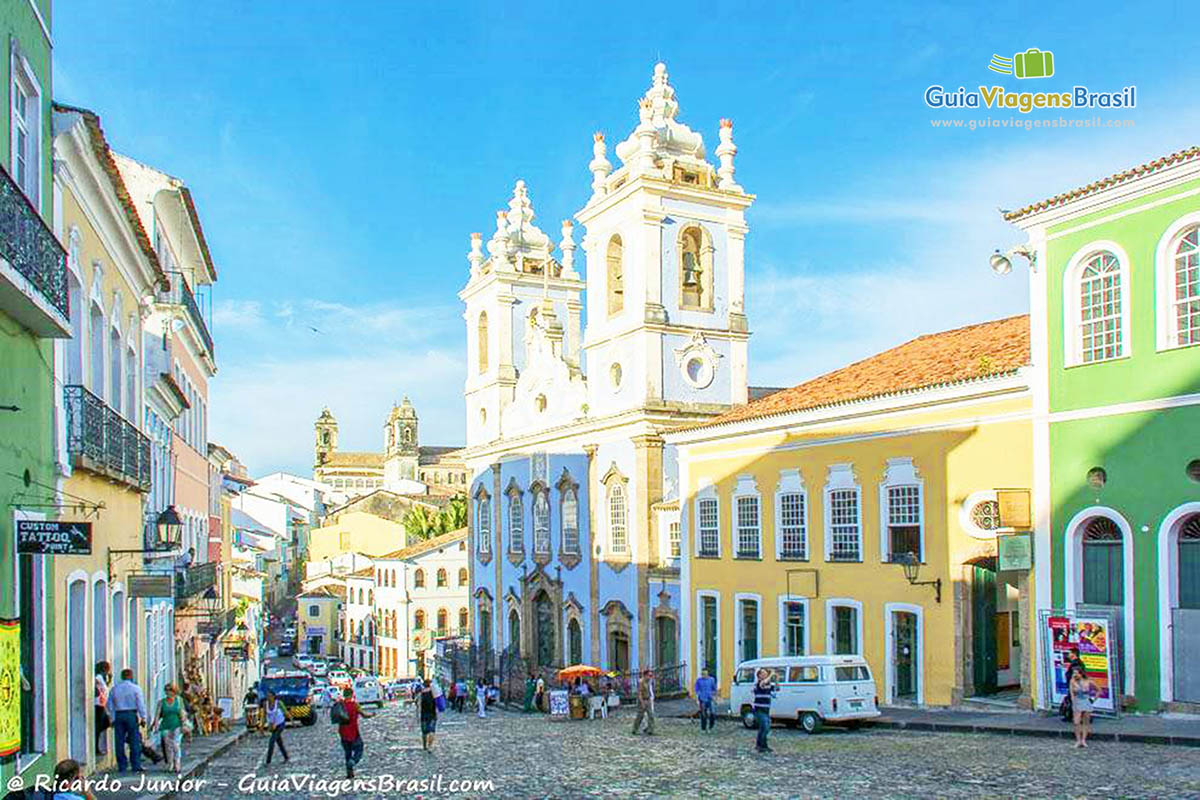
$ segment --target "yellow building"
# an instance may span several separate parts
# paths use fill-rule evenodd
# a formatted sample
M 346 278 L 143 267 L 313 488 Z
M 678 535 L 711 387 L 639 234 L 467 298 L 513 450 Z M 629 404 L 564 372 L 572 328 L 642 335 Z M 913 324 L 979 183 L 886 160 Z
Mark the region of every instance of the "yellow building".
M 346 588 L 344 584 L 322 586 L 297 596 L 298 652 L 322 655 L 337 658 L 341 657 L 341 638 L 343 606 L 346 600 Z
M 91 555 L 63 555 L 50 559 L 62 602 L 55 604 L 56 652 L 63 654 L 54 685 L 57 697 L 58 758 L 75 758 L 89 771 L 111 765 L 112 754 L 98 759 L 94 745 L 94 664 L 109 661 L 115 680 L 125 668 L 133 669 L 141 686 L 147 685 L 146 630 L 164 622 L 145 599 L 130 596 L 129 574 L 145 571 L 149 539 L 142 504 L 152 481 L 150 442 L 142 430 L 143 298 L 170 286 L 129 197 L 95 113 L 56 105 L 54 116 L 55 197 L 60 210 L 60 234 L 68 253 L 72 338 L 58 346 L 63 388 L 59 455 L 64 502 L 72 506 L 63 515 L 92 523 Z
M 1013 702 L 1031 697 L 1032 598 L 1028 570 L 997 570 L 998 535 L 1016 532 L 1002 529 L 996 489 L 1029 489 L 1032 472 L 1028 318 L 1020 316 L 925 336 L 790 389 L 783 390 L 738 407 L 712 422 L 666 437 L 678 447 L 685 552 L 683 580 L 689 596 L 683 604 L 684 653 L 694 679 L 700 666 L 710 669 L 725 697 L 737 662 L 761 656 L 852 653 L 865 655 L 875 676 L 881 704 L 949 705 L 973 696 L 998 693 Z M 911 583 L 903 564 L 909 552 L 917 563 Z M 1028 496 L 1021 491 L 1002 494 L 1019 502 Z
M 419 508 L 430 514 L 437 514 L 449 501 L 449 497 L 412 497 L 379 489 L 351 500 L 327 513 L 321 526 L 309 531 L 307 560 L 312 563 L 326 561 L 352 552 L 374 557 L 393 552 L 406 546 L 407 540 L 403 519 L 412 509 Z

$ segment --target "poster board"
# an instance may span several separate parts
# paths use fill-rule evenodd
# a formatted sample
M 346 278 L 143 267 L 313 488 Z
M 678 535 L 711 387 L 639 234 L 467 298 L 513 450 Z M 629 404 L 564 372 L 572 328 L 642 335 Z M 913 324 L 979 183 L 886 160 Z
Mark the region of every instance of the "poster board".
M 20 619 L 1 619 L 0 624 L 0 759 L 7 759 L 13 756 L 21 749 L 21 706 L 22 688 L 20 672 Z
M 556 718 L 565 719 L 569 717 L 569 695 L 567 690 L 551 690 L 548 692 L 549 698 L 549 713 L 551 718 Z
M 1043 684 L 1048 690 L 1050 708 L 1057 708 L 1068 693 L 1066 676 L 1068 654 L 1073 649 L 1077 649 L 1090 679 L 1097 686 L 1098 692 L 1093 701 L 1095 711 L 1114 715 L 1119 712 L 1120 669 L 1114 637 L 1117 626 L 1111 617 L 1090 612 L 1080 613 L 1070 611 L 1041 611 L 1039 629 L 1043 645 L 1043 654 L 1045 667 Z
M 229 697 L 221 697 L 217 699 L 217 704 L 222 719 L 229 720 L 233 720 L 233 698 Z

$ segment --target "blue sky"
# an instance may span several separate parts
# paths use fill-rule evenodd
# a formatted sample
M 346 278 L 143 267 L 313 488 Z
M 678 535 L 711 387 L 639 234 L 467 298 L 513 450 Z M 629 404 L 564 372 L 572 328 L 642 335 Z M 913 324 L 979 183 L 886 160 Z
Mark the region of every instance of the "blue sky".
M 55 95 L 97 111 L 114 148 L 185 179 L 195 194 L 220 277 L 213 296 L 219 372 L 212 389 L 212 437 L 239 454 L 254 473 L 311 470 L 312 422 L 325 404 L 339 417 L 344 448 L 378 449 L 389 404 L 409 394 L 421 413 L 424 444 L 463 442 L 464 327 L 456 294 L 466 279 L 470 231 L 490 232 L 516 178 L 527 180 L 540 226 L 552 235 L 590 196 L 591 132 L 602 129 L 612 144 L 628 135 L 657 59 L 666 61 L 685 122 L 704 135 L 711 159 L 720 117 L 734 119 L 738 182 L 759 198 L 748 217 L 747 274 L 753 385 L 791 385 L 923 333 L 1027 310 L 1027 281 L 1017 272 L 1001 280 L 986 270 L 988 253 L 1021 238 L 997 213 L 1200 141 L 1195 42 L 1183 3 L 1089 4 L 1085 13 L 1062 5 L 841 4 L 605 4 L 603 16 L 579 16 L 577 4 L 447 4 L 73 0 L 55 5 Z M 1011 111 L 937 112 L 924 106 L 923 92 L 932 85 L 1063 91 L 1082 83 L 1097 91 L 1138 86 L 1138 109 L 1101 116 L 1135 121 L 1132 129 L 934 130 L 931 118 L 1017 118 Z M 1054 51 L 1057 76 L 1045 81 L 1019 81 L 986 70 L 991 54 L 1010 55 L 1030 46 Z

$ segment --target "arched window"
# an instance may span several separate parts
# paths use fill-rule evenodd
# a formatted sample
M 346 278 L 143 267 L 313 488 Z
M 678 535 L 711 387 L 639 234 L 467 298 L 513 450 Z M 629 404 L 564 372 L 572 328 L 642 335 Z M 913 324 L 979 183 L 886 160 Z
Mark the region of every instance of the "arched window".
M 509 511 L 510 543 L 510 552 L 524 552 L 523 531 L 523 505 L 520 490 L 515 488 L 510 490 Z
M 414 588 L 424 588 L 425 584 L 425 579 L 423 569 L 417 569 L 414 574 Z
M 486 311 L 481 311 L 478 318 L 477 329 L 478 370 L 481 374 L 487 371 L 489 364 L 489 350 L 488 319 Z
M 1075 291 L 1079 300 L 1076 339 L 1078 363 L 1089 363 L 1122 357 L 1125 351 L 1125 340 L 1123 308 L 1124 303 L 1121 264 L 1116 255 L 1106 249 L 1087 256 L 1082 266 Z
M 476 515 L 477 551 L 481 554 L 489 554 L 491 550 L 491 517 L 490 498 L 485 495 L 481 495 L 478 501 L 478 510 Z
M 693 225 L 684 228 L 680 235 L 679 244 L 679 263 L 680 307 L 698 309 L 712 307 L 713 250 L 708 235 L 700 227 Z
M 443 568 L 438 568 L 436 575 L 436 586 L 439 588 L 443 588 L 447 587 L 448 583 L 446 570 Z
M 91 379 L 89 389 L 98 397 L 103 397 L 105 389 L 104 375 L 105 367 L 104 347 L 105 349 L 104 334 L 105 323 L 102 309 L 95 303 L 91 303 L 89 316 L 90 372 Z M 186 414 L 182 419 L 186 421 Z
M 534 524 L 534 553 L 548 554 L 551 549 L 550 516 L 550 508 L 548 496 L 548 491 L 544 486 L 534 490 L 533 520 Z
M 425 627 L 425 612 L 422 610 L 417 610 L 414 615 L 414 630 L 423 630 Z
M 466 632 L 469 626 L 469 620 L 468 611 L 465 607 L 460 609 L 458 616 L 458 623 L 459 633 L 462 634 Z
M 1096 517 L 1087 523 L 1082 536 L 1082 600 L 1085 605 L 1124 606 L 1124 570 L 1122 532 L 1114 521 L 1106 517 Z
M 444 608 L 438 610 L 436 618 L 437 622 L 437 626 L 436 630 L 438 636 L 443 636 L 447 634 L 448 618 L 448 612 Z
M 1172 254 L 1171 284 L 1166 295 L 1171 303 L 1167 311 L 1169 331 L 1168 346 L 1182 346 L 1200 343 L 1200 226 L 1193 225 L 1178 236 Z
M 1200 609 L 1200 514 L 1195 514 L 1185 519 L 1180 526 L 1178 536 L 1177 584 L 1178 608 Z
M 567 628 L 568 650 L 568 666 L 574 665 L 582 663 L 582 638 L 581 627 L 578 620 L 573 617 L 569 620 Z
M 628 549 L 626 496 L 623 484 L 615 480 L 609 487 L 609 531 L 610 547 L 613 552 L 620 553 L 625 553 Z
M 609 241 L 607 248 L 606 260 L 607 268 L 607 309 L 609 315 L 614 315 L 623 311 L 624 291 L 623 248 L 622 240 L 619 235 L 614 235 Z
M 578 506 L 578 498 L 577 491 L 572 485 L 562 491 L 561 507 L 563 540 L 562 549 L 564 553 L 579 554 L 580 550 Z
M 467 586 L 469 582 L 469 577 L 467 568 L 460 568 L 458 574 L 458 585 L 461 587 Z

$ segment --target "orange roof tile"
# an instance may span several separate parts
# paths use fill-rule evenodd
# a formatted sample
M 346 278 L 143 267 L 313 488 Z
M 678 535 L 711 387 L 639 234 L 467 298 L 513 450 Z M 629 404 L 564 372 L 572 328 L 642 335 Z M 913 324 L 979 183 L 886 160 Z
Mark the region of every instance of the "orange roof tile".
M 794 412 L 971 380 L 1010 374 L 1029 363 L 1029 315 L 1020 315 L 919 337 L 903 344 L 791 388 L 776 392 L 753 402 L 737 407 L 695 428 L 703 428 L 750 419 Z
M 1004 219 L 1011 222 L 1035 212 L 1039 212 L 1100 191 L 1135 178 L 1141 177 L 1172 165 L 1200 158 L 1200 146 L 1194 146 L 1184 150 L 1150 161 L 1085 185 L 1013 211 L 1002 212 Z

